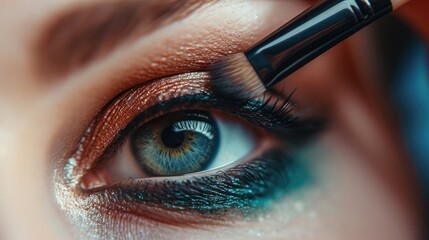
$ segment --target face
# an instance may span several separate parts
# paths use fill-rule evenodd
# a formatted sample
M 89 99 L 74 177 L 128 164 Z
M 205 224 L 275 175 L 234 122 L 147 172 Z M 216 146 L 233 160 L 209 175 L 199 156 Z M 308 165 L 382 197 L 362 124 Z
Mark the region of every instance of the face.
M 419 230 L 420 206 L 416 180 L 396 125 L 391 116 L 392 107 L 375 87 L 379 76 L 368 71 L 371 54 L 364 54 L 365 33 L 356 36 L 323 55 L 271 90 L 253 100 L 238 102 L 216 95 L 211 88 L 207 66 L 219 57 L 243 51 L 310 5 L 303 1 L 113 1 L 53 0 L 36 1 L 8 1 L 1 10 L 0 81 L 0 237 L 11 239 L 308 239 L 417 239 Z

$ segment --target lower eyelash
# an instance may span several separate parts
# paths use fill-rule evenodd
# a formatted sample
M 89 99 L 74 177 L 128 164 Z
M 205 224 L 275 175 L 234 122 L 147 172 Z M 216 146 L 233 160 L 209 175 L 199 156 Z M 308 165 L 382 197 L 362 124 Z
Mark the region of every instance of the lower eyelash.
M 128 180 L 127 182 L 110 187 L 107 191 L 103 191 L 103 196 L 114 195 L 116 199 L 120 202 L 125 199 L 127 203 L 133 206 L 123 206 L 123 208 L 129 208 L 131 212 L 135 212 L 130 209 L 138 209 L 140 204 L 149 207 L 154 207 L 168 210 L 191 211 L 198 212 L 204 215 L 210 215 L 211 217 L 217 213 L 232 210 L 242 211 L 244 213 L 251 209 L 267 207 L 270 201 L 276 198 L 274 197 L 286 190 L 290 181 L 289 177 L 293 167 L 293 162 L 283 151 L 277 150 L 271 150 L 260 157 L 245 164 L 239 165 L 223 171 L 219 171 L 215 174 L 199 177 L 191 177 L 185 180 L 172 180 L 166 179 L 161 181 L 151 180 Z

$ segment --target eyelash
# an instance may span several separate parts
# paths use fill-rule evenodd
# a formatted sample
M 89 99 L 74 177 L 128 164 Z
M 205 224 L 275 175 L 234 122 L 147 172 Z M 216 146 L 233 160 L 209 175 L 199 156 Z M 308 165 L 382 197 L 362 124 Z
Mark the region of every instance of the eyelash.
M 166 113 L 183 110 L 195 110 L 208 108 L 214 110 L 219 110 L 231 113 L 238 117 L 242 118 L 258 127 L 262 128 L 286 142 L 293 140 L 293 142 L 299 142 L 298 138 L 301 139 L 308 139 L 308 137 L 321 129 L 323 125 L 322 120 L 318 119 L 304 120 L 298 120 L 298 118 L 289 113 L 293 111 L 295 104 L 291 101 L 293 93 L 287 96 L 277 92 L 266 92 L 260 99 L 238 102 L 219 98 L 213 94 L 189 95 L 168 100 L 148 109 L 134 118 L 127 127 L 118 132 L 115 138 L 117 142 L 121 142 L 127 135 L 131 134 L 135 129 L 149 121 Z M 174 107 L 174 105 L 180 105 L 180 107 Z M 117 143 L 112 145 L 121 145 Z

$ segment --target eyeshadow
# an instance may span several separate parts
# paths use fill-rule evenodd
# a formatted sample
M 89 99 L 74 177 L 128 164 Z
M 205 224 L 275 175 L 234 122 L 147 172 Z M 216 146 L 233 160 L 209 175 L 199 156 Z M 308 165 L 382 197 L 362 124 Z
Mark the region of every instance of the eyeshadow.
M 266 206 L 270 196 L 277 189 L 284 189 L 288 184 L 288 172 L 291 165 L 291 160 L 284 153 L 278 152 L 270 152 L 246 164 L 239 165 L 224 171 L 219 171 L 214 174 L 201 177 L 192 178 L 178 182 L 166 180 L 159 182 L 151 182 L 146 185 L 143 181 L 132 184 L 125 188 L 121 188 L 119 192 L 138 201 L 145 202 L 149 204 L 161 206 L 171 209 L 188 210 L 195 210 L 201 212 L 214 212 L 229 209 L 247 210 L 251 208 Z
M 147 208 L 154 208 L 172 211 L 188 212 L 212 219 L 225 217 L 232 214 L 238 216 L 252 214 L 252 210 L 268 208 L 271 201 L 283 195 L 288 189 L 289 183 L 302 180 L 296 178 L 297 166 L 291 158 L 282 150 L 270 150 L 259 157 L 246 163 L 210 174 L 182 179 L 168 178 L 161 180 L 153 179 L 129 180 L 107 188 L 102 191 L 91 192 L 93 198 L 101 200 L 102 204 L 114 209 L 118 208 L 134 214 L 146 216 L 145 212 Z

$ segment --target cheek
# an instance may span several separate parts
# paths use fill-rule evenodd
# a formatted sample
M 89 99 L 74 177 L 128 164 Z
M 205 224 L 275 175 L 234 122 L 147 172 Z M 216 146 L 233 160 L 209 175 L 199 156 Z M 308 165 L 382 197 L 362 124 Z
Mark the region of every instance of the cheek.
M 355 240 L 366 239 L 390 239 L 394 240 L 411 239 L 417 239 L 416 216 L 412 213 L 418 210 L 412 207 L 416 202 L 403 202 L 399 201 L 404 190 L 383 178 L 384 173 L 375 171 L 371 164 L 372 156 L 355 145 L 338 129 L 333 129 L 316 145 L 305 149 L 293 157 L 307 170 L 308 177 L 303 185 L 288 192 L 286 196 L 272 206 L 270 211 L 258 213 L 258 218 L 243 222 L 235 223 L 228 227 L 215 228 L 209 235 L 206 231 L 190 230 L 185 230 L 180 233 L 186 236 L 195 236 L 195 239 L 219 239 L 226 236 L 230 239 L 278 239 L 303 240 L 322 239 L 336 240 L 347 239 Z M 415 195 L 411 190 L 408 194 Z
M 407 157 L 396 133 L 397 129 L 389 124 L 390 119 L 383 116 L 383 110 L 376 107 L 377 103 L 368 102 L 366 98 L 344 88 L 340 97 L 342 101 L 338 101 L 334 108 L 334 117 L 336 124 L 331 130 L 326 139 L 328 154 L 324 165 L 319 167 L 325 170 L 322 176 L 327 197 L 327 203 L 334 206 L 334 226 L 347 226 L 341 231 L 359 239 L 417 239 L 416 233 L 419 232 L 417 221 L 419 216 L 417 185 Z

